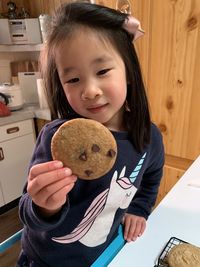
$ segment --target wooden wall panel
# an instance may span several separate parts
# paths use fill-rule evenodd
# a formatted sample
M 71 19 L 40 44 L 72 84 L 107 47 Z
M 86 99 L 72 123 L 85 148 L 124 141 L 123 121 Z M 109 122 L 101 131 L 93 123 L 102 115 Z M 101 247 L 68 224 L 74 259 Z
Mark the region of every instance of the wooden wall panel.
M 148 92 L 153 115 L 153 119 L 162 131 L 164 138 L 166 153 L 185 158 L 195 159 L 200 152 L 199 147 L 200 141 L 196 133 L 200 133 L 200 119 L 196 117 L 191 120 L 191 117 L 196 116 L 193 112 L 198 112 L 199 108 L 198 101 L 193 100 L 200 95 L 196 95 L 197 88 L 194 87 L 199 85 L 199 78 L 198 76 L 199 66 L 197 62 L 197 57 L 200 53 L 199 39 L 198 37 L 199 33 L 200 7 L 200 1 L 190 0 L 164 1 L 152 0 L 151 11 L 151 17 L 152 29 L 149 50 L 149 56 L 150 66 L 148 74 Z
M 200 153 L 200 66 L 199 62 L 200 56 L 200 32 L 198 32 L 197 47 L 196 51 L 194 68 L 193 81 L 191 100 L 189 119 L 189 128 L 187 145 L 186 150 L 186 154 L 187 154 L 189 158 L 196 158 Z M 200 25 L 200 18 L 199 20 L 198 19 Z M 197 27 L 200 28 L 200 26 Z
M 164 169 L 164 173 L 159 190 L 155 206 L 157 206 L 159 203 L 163 198 L 171 189 L 182 176 L 186 170 L 173 168 L 169 166 L 165 166 Z
M 149 53 L 149 41 L 151 29 L 150 18 L 151 20 L 150 12 L 151 14 L 151 4 L 150 0 L 142 0 L 144 1 L 138 0 L 131 0 L 131 7 L 132 15 L 138 19 L 140 21 L 142 29 L 145 31 L 145 34 L 134 43 L 138 55 L 142 70 L 143 76 L 146 86 L 148 86 L 147 83 L 148 73 L 149 63 L 148 59 Z
M 43 0 L 33 0 L 35 1 L 30 1 L 31 3 L 31 13 L 36 17 L 37 17 L 41 14 L 48 14 L 52 15 L 55 10 L 63 3 L 67 2 L 71 2 L 68 0 L 47 0 L 49 1 Z M 36 7 L 38 8 L 35 8 Z
M 28 0 L 30 1 L 24 0 L 14 0 L 18 8 L 18 10 L 22 7 L 23 7 L 30 12 L 32 18 L 33 17 L 37 17 L 41 14 L 52 14 L 57 7 L 61 4 L 67 2 L 72 2 L 69 0 L 33 0 L 35 1 Z M 7 10 L 7 4 L 8 0 L 0 0 L 2 1 L 0 5 L 0 12 L 6 12 Z
M 23 6 L 26 10 L 30 10 L 29 7 L 29 1 L 23 0 L 16 0 L 12 1 L 15 2 L 17 6 L 18 10 L 17 8 L 17 13 L 21 11 L 20 10 Z M 0 3 L 0 14 L 1 12 L 6 13 L 8 11 L 7 4 L 10 1 L 8 0 L 1 0 Z
M 52 13 L 54 9 L 54 1 L 35 0 L 33 1 L 29 1 L 30 4 L 30 8 L 32 16 L 37 17 L 41 14 L 52 14 Z

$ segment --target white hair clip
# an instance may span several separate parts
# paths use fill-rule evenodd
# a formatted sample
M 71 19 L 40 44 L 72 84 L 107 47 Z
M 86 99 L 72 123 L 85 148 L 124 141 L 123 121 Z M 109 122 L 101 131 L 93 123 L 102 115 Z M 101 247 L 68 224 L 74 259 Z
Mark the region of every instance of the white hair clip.
M 145 32 L 141 29 L 141 26 L 139 20 L 138 20 L 134 17 L 130 15 L 128 15 L 124 22 L 122 26 L 122 28 L 128 32 L 130 34 L 134 36 L 133 41 L 134 41 L 140 37 L 144 35 Z

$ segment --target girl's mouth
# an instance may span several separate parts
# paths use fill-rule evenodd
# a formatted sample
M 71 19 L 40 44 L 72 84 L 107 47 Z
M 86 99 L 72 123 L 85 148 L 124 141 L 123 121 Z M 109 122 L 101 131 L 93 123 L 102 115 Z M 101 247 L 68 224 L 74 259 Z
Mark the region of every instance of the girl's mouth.
M 97 113 L 101 112 L 105 109 L 108 104 L 108 103 L 105 104 L 96 106 L 92 106 L 86 109 L 90 112 L 93 113 Z

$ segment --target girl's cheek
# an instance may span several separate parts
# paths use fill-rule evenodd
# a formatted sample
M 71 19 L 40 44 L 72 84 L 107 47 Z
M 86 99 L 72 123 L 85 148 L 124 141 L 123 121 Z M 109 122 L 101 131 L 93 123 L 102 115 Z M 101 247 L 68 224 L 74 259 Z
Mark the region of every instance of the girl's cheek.
M 64 90 L 65 95 L 69 103 L 71 100 L 71 95 L 68 91 Z
M 73 109 L 77 110 L 78 105 L 79 107 L 80 102 L 78 96 L 68 96 L 70 95 L 66 96 L 68 101 L 70 105 Z

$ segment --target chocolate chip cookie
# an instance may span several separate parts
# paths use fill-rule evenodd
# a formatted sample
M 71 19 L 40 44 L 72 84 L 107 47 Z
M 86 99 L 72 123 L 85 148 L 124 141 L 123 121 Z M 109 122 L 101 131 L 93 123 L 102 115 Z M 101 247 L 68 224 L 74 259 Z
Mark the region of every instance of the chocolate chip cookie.
M 90 180 L 99 178 L 108 172 L 113 166 L 115 162 L 117 154 L 117 145 L 115 140 L 111 132 L 104 126 L 100 123 L 96 121 L 89 119 L 77 118 L 63 123 L 55 133 L 52 139 L 51 144 L 51 150 L 53 159 L 62 161 L 64 165 L 70 168 L 75 175 L 82 179 Z
M 167 258 L 168 259 L 168 263 L 170 267 L 200 267 L 200 248 L 190 244 L 181 244 L 174 246 L 170 251 Z

